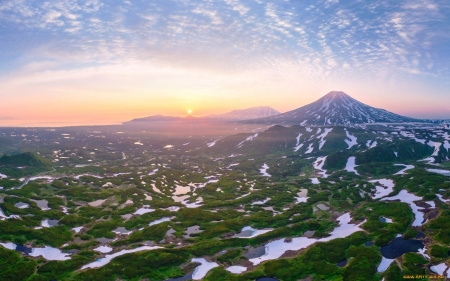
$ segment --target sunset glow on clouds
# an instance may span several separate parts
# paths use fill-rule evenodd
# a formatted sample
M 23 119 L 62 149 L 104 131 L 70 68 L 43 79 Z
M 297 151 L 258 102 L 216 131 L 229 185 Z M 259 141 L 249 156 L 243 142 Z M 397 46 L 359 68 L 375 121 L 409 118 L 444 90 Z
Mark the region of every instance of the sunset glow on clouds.
M 450 118 L 450 3 L 444 0 L 436 1 L 341 1 L 337 0 L 315 1 L 206 0 L 122 1 L 78 0 L 47 1 L 35 0 L 7 0 L 0 3 L 0 126 L 47 123 L 76 124 L 107 124 L 155 114 L 186 115 L 189 108 L 198 116 L 260 105 L 269 105 L 282 112 L 302 106 L 333 90 L 341 90 L 367 104 L 413 117 Z

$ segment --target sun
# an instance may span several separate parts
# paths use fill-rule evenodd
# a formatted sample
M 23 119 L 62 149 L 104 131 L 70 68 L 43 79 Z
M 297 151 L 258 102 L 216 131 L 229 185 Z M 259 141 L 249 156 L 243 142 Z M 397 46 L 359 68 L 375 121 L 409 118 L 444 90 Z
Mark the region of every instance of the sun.
M 187 110 L 188 114 L 192 114 L 192 110 L 190 109 Z

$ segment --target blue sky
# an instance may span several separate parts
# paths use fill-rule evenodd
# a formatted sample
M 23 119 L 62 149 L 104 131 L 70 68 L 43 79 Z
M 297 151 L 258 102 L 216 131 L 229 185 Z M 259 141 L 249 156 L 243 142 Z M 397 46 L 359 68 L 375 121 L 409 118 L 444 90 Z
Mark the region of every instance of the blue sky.
M 88 0 L 39 1 L 35 0 L 5 0 L 0 3 L 0 96 L 3 101 L 0 107 L 0 125 L 26 119 L 67 122 L 102 123 L 117 122 L 131 118 L 155 114 L 183 115 L 189 107 L 199 115 L 261 105 L 269 105 L 280 111 L 291 110 L 313 101 L 332 90 L 341 90 L 367 104 L 414 117 L 450 118 L 450 1 L 359 1 L 325 0 L 321 1 L 203 0 L 114 1 Z

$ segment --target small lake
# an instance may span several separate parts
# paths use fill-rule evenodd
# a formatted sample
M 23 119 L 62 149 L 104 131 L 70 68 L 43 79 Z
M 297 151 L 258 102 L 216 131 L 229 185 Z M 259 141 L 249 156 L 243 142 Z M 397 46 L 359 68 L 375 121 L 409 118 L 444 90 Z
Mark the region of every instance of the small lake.
M 394 259 L 399 257 L 406 253 L 414 252 L 418 252 L 418 250 L 423 248 L 424 246 L 423 242 L 419 240 L 410 239 L 406 240 L 401 237 L 397 237 L 395 240 L 388 244 L 382 247 L 381 247 L 380 251 L 383 257 L 387 258 L 388 259 Z
M 336 265 L 339 267 L 343 267 L 347 265 L 348 260 L 346 259 L 342 261 L 337 263 Z
M 175 278 L 171 278 L 166 280 L 167 281 L 185 281 L 192 280 L 193 272 L 192 272 L 188 274 L 187 275 Z

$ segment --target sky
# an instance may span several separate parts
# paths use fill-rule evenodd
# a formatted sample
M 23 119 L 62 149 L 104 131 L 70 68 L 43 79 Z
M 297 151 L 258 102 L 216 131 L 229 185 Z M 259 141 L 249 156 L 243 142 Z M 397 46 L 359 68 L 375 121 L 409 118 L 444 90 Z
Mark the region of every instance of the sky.
M 446 0 L 381 0 L 373 1 L 351 0 L 90 0 L 1 0 L 0 5 L 0 126 L 19 126 L 95 124 L 110 124 L 156 114 L 185 116 L 190 108 L 196 117 L 256 106 L 270 106 L 279 111 L 286 112 L 310 103 L 333 90 L 343 91 L 366 104 L 416 118 L 450 118 L 450 2 Z

